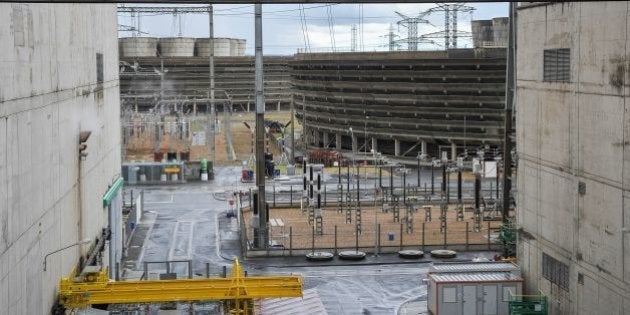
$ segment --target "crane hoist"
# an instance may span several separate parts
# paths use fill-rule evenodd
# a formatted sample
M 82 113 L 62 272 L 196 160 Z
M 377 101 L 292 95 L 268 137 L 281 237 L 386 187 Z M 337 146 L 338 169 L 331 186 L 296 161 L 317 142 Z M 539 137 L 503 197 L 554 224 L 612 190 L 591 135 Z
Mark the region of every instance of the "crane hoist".
M 158 280 L 109 281 L 107 269 L 77 276 L 76 271 L 72 272 L 70 278 L 61 278 L 59 293 L 59 304 L 66 308 L 84 308 L 97 304 L 157 303 L 176 302 L 189 302 L 215 300 L 227 301 L 227 312 L 241 314 L 249 314 L 250 300 L 264 298 L 302 297 L 303 283 L 302 277 L 297 275 L 281 276 L 245 276 L 241 266 L 236 258 L 229 278 L 213 278 Z

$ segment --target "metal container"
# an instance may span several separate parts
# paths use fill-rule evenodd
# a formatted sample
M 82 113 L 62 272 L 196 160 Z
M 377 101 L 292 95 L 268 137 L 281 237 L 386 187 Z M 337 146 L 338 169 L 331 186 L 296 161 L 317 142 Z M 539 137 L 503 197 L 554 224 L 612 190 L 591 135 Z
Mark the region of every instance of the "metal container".
M 493 26 L 493 40 L 495 46 L 507 47 L 508 42 L 509 26 L 509 17 L 499 17 L 497 18 L 493 18 L 492 22 Z
M 473 41 L 473 46 L 476 47 L 493 46 L 494 42 L 493 27 L 493 20 L 474 20 L 471 22 L 471 26 Z
M 195 38 L 174 37 L 176 38 L 161 38 L 159 42 L 160 54 L 164 57 L 190 57 L 194 56 L 194 50 Z
M 124 38 L 120 38 L 119 41 L 121 56 L 126 57 L 155 57 L 157 53 L 157 49 L 158 39 L 151 37 L 128 37 Z

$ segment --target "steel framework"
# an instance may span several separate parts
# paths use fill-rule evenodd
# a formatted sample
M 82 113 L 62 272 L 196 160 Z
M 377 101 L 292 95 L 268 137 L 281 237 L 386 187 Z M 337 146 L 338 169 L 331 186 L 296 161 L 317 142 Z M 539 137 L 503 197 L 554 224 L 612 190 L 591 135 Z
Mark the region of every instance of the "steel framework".
M 67 308 L 83 308 L 96 304 L 146 303 L 183 302 L 215 300 L 223 300 L 230 301 L 236 314 L 248 314 L 247 300 L 263 298 L 302 297 L 303 283 L 301 276 L 256 276 L 246 277 L 238 261 L 235 260 L 230 276 L 226 278 L 215 278 L 164 280 L 130 281 L 109 281 L 107 269 L 77 279 L 76 271 L 72 273 L 70 277 L 61 279 L 59 289 L 59 303 Z

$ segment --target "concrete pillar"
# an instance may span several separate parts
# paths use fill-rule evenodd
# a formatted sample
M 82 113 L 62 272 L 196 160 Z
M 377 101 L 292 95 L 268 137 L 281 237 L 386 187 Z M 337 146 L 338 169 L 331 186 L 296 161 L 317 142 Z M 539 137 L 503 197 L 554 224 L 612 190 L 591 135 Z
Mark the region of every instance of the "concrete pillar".
M 247 106 L 247 112 L 250 112 L 250 104 L 248 101 Z
M 455 143 L 451 143 L 451 161 L 456 161 L 457 159 L 457 147 Z
M 358 139 L 355 135 L 351 134 L 352 142 L 352 151 L 353 153 L 357 153 L 358 149 Z
M 394 155 L 396 156 L 400 156 L 400 141 L 399 139 L 395 139 L 394 142 L 395 146 L 395 150 Z
M 371 140 L 372 144 L 372 150 L 375 152 L 379 151 L 378 150 L 378 143 L 377 138 L 373 137 L 372 138 Z
M 278 101 L 277 106 L 277 111 L 280 112 L 281 110 L 281 103 L 282 102 Z
M 425 156 L 427 155 L 427 142 L 425 141 L 421 141 L 421 154 Z
M 329 135 L 327 131 L 326 133 L 325 130 L 322 135 L 323 137 L 323 148 L 326 149 L 328 148 L 329 139 Z
M 336 145 L 336 150 L 340 151 L 342 148 L 342 137 L 340 133 L 336 133 L 335 135 Z

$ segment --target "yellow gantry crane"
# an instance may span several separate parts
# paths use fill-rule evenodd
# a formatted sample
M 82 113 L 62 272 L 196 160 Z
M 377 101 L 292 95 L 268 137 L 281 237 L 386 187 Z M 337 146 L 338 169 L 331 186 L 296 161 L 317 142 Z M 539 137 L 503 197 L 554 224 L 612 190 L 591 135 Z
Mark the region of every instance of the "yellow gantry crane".
M 123 281 L 110 281 L 106 270 L 76 278 L 76 272 L 73 272 L 70 278 L 63 278 L 60 282 L 59 303 L 66 308 L 84 308 L 94 304 L 158 303 L 175 302 L 187 302 L 217 300 L 227 301 L 227 312 L 241 314 L 249 314 L 248 304 L 251 299 L 293 297 L 302 297 L 303 283 L 301 276 L 257 276 L 245 277 L 239 262 L 235 260 L 230 276 L 226 278 L 210 278 L 167 280 Z

